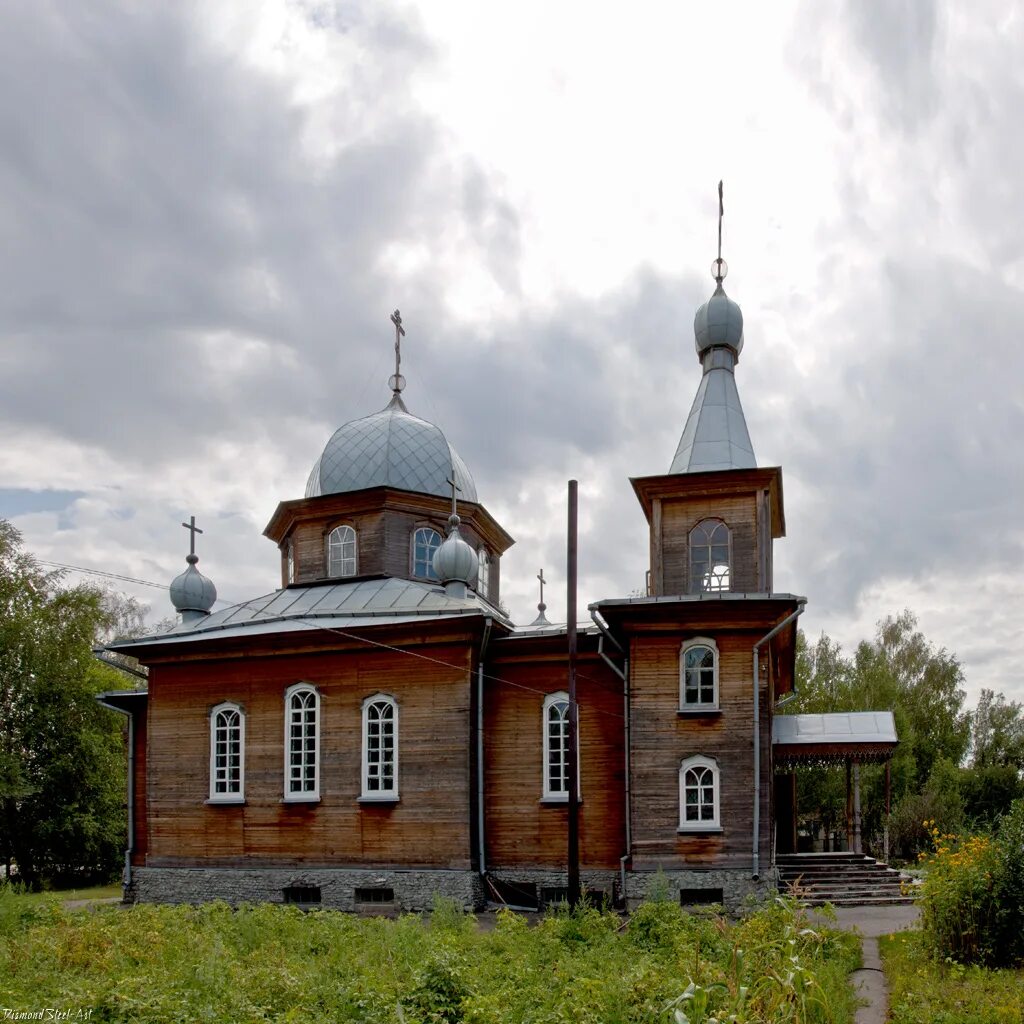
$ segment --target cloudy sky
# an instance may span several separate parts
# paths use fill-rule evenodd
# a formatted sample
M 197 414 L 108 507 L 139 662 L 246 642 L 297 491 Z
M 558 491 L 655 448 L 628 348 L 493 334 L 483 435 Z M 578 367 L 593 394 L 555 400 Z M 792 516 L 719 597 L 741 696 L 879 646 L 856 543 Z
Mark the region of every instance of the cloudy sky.
M 166 583 L 183 567 L 189 513 L 202 524 L 201 563 L 227 601 L 252 597 L 277 585 L 278 551 L 260 535 L 278 500 L 301 496 L 310 468 L 334 427 L 384 406 L 393 352 L 389 312 L 400 306 L 408 328 L 403 364 L 409 410 L 441 425 L 473 470 L 482 501 L 518 540 L 503 562 L 503 598 L 519 621 L 533 618 L 537 568 L 546 567 L 551 617 L 564 610 L 565 480 L 580 479 L 582 603 L 641 588 L 647 557 L 646 525 L 627 478 L 667 471 L 699 378 L 691 318 L 713 288 L 718 178 L 725 179 L 727 289 L 744 307 L 747 340 L 737 378 L 759 464 L 784 466 L 788 537 L 776 544 L 776 588 L 809 596 L 804 628 L 853 644 L 882 616 L 911 607 L 929 638 L 961 657 L 972 697 L 985 685 L 1024 699 L 1024 193 L 1024 6 L 1008 2 L 670 4 L 383 2 L 88 3 L 37 2 L 0 7 L 0 507 L 39 557 Z M 160 590 L 130 587 L 160 618 L 171 610 Z

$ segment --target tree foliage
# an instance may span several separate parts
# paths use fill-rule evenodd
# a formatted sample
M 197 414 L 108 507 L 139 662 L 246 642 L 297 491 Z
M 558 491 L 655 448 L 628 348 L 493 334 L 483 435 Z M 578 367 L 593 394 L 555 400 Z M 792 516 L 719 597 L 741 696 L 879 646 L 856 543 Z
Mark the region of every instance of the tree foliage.
M 797 699 L 785 709 L 790 712 L 893 711 L 900 743 L 891 760 L 892 798 L 891 838 L 897 854 L 911 858 L 929 842 L 923 820 L 939 821 L 944 831 L 953 831 L 970 822 L 992 823 L 1024 792 L 1024 716 L 1021 705 L 985 689 L 973 716 L 965 707 L 964 675 L 955 655 L 930 643 L 918 628 L 913 613 L 908 611 L 879 621 L 875 637 L 858 644 L 851 657 L 845 655 L 840 645 L 824 634 L 812 645 L 800 634 L 797 652 Z M 803 770 L 798 781 L 799 811 L 831 829 L 841 829 L 845 818 L 845 776 L 833 767 Z M 881 832 L 884 814 L 883 768 L 865 765 L 861 774 L 865 837 Z M 969 751 L 972 757 L 971 765 L 964 767 Z
M 0 821 L 0 857 L 8 866 L 13 862 L 22 880 L 36 887 L 46 878 L 108 879 L 116 870 L 125 841 L 125 765 L 122 722 L 94 700 L 101 690 L 123 687 L 122 675 L 96 662 L 91 650 L 98 637 L 114 624 L 105 592 L 87 585 L 65 586 L 62 572 L 44 572 L 22 545 L 20 533 L 6 521 L 0 520 Z

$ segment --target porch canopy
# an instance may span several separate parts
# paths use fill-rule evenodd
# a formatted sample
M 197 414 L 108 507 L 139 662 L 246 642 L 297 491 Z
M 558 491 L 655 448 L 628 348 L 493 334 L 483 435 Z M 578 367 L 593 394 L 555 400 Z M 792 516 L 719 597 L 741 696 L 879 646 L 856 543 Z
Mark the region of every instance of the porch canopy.
M 792 768 L 799 764 L 869 763 L 888 762 L 898 742 L 892 711 L 873 711 L 818 714 L 777 715 L 773 721 L 773 751 L 776 768 Z

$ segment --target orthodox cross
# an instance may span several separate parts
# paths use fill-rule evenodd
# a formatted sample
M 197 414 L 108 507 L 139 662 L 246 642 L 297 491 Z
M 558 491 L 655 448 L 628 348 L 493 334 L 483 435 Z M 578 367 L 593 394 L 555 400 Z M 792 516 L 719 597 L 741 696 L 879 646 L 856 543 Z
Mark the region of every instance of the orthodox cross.
M 195 516 L 191 515 L 189 523 L 180 524 L 190 532 L 190 555 L 195 555 L 195 535 L 203 533 L 204 531 L 195 525 Z
M 406 333 L 402 323 L 400 312 L 397 308 L 392 314 L 390 318 L 395 327 L 395 372 L 389 382 L 393 391 L 397 394 L 403 390 L 405 381 L 400 372 L 401 350 L 400 351 L 401 339 Z
M 718 249 L 717 258 L 713 265 L 713 277 L 720 286 L 728 271 L 727 265 L 722 258 L 722 222 L 724 214 L 723 183 L 721 179 L 718 184 L 719 209 L 718 228 Z
M 544 602 L 544 586 L 547 581 L 544 578 L 543 569 L 542 567 L 536 577 L 539 581 L 540 599 L 540 607 L 545 607 Z
M 454 471 L 451 477 L 447 478 L 446 481 L 451 487 L 452 501 L 452 510 L 451 515 L 457 517 L 457 505 L 456 492 L 461 492 L 462 489 L 457 484 L 454 478 Z

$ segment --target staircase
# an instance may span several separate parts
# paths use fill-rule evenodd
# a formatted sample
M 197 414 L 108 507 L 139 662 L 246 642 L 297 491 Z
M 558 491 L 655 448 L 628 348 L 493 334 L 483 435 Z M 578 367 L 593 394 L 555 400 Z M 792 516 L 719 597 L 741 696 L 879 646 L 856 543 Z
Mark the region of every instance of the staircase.
M 836 906 L 861 906 L 907 904 L 913 903 L 913 895 L 904 895 L 903 888 L 910 889 L 911 883 L 908 877 L 865 854 L 842 853 L 785 854 L 777 856 L 776 861 L 780 877 L 780 889 L 792 892 L 794 885 L 805 905 L 818 906 L 828 902 Z

